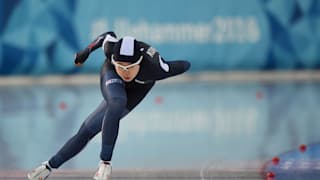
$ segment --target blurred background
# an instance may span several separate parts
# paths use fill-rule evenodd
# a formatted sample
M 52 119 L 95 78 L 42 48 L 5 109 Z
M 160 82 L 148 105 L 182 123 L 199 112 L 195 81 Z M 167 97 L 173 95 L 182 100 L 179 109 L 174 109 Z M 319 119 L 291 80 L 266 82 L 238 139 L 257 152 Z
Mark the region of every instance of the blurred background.
M 155 47 L 165 59 L 186 59 L 192 63 L 191 70 L 184 75 L 160 82 L 137 108 L 121 122 L 120 132 L 113 160 L 114 167 L 119 169 L 150 168 L 188 169 L 199 168 L 259 169 L 265 161 L 280 154 L 294 149 L 301 144 L 314 144 L 320 141 L 319 120 L 320 88 L 318 71 L 320 67 L 320 1 L 316 0 L 165 0 L 158 1 L 142 0 L 94 0 L 90 1 L 82 0 L 0 0 L 0 170 L 13 169 L 30 169 L 51 157 L 78 129 L 85 118 L 102 100 L 99 88 L 99 71 L 104 59 L 103 51 L 99 49 L 93 53 L 81 68 L 74 66 L 73 59 L 74 53 L 84 48 L 100 34 L 106 31 L 115 31 L 119 37 L 130 35 Z M 98 163 L 101 139 L 99 134 L 79 155 L 64 165 L 66 169 L 94 169 Z

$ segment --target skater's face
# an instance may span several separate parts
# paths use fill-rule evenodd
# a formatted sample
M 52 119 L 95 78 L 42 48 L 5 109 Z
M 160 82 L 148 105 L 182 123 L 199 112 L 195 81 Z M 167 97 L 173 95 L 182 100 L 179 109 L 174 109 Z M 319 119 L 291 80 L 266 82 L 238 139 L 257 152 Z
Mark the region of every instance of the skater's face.
M 139 63 L 133 63 L 117 61 L 112 61 L 112 63 L 115 67 L 117 73 L 125 82 L 129 82 L 133 80 L 137 75 L 140 69 L 139 61 Z

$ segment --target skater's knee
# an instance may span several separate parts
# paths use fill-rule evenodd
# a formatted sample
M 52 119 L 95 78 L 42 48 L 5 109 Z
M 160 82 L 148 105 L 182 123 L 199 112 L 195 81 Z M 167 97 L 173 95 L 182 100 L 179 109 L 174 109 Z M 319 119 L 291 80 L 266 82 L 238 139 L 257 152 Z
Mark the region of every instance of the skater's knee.
M 122 110 L 125 109 L 127 103 L 127 99 L 124 97 L 113 97 L 109 99 L 108 100 L 108 104 L 109 108 L 113 109 L 114 110 L 124 111 Z

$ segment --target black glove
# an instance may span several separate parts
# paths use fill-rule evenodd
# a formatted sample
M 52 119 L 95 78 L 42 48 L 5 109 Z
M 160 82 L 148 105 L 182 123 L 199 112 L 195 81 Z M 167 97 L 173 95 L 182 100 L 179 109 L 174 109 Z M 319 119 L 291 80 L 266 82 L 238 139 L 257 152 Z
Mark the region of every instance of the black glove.
M 85 50 L 80 51 L 75 54 L 75 58 L 74 62 L 76 65 L 80 65 L 84 63 L 88 57 L 90 53 L 90 49 L 88 48 L 83 49 Z

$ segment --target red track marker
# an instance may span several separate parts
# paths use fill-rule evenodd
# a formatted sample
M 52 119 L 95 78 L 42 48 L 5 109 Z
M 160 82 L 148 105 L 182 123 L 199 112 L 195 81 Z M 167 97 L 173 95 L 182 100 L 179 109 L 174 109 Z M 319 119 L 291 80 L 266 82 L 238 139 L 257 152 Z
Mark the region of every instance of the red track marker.
M 280 158 L 279 157 L 275 157 L 272 159 L 272 163 L 275 165 L 278 165 L 280 161 Z
M 159 105 L 163 103 L 163 97 L 161 96 L 157 96 L 157 98 L 156 96 L 154 100 L 155 104 L 158 104 Z
M 263 98 L 263 93 L 261 91 L 257 91 L 256 94 L 256 99 L 259 100 Z
M 304 153 L 307 149 L 307 146 L 304 144 L 300 145 L 299 148 L 300 152 Z
M 65 110 L 67 108 L 67 104 L 65 102 L 61 102 L 59 105 L 59 107 L 61 110 Z
M 266 176 L 267 176 L 267 180 L 271 180 L 275 178 L 275 174 L 272 172 L 268 172 Z

